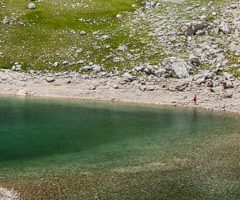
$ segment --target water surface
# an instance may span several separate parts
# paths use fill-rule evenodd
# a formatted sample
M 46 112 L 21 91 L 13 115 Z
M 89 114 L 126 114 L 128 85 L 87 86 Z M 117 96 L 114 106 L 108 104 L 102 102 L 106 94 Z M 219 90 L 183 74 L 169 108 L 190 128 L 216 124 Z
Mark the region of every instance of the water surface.
M 22 199 L 167 199 L 240 199 L 240 122 L 240 117 L 228 114 L 191 110 L 136 106 L 113 104 L 103 104 L 66 101 L 0 98 L 0 186 L 8 188 L 13 188 L 21 194 Z

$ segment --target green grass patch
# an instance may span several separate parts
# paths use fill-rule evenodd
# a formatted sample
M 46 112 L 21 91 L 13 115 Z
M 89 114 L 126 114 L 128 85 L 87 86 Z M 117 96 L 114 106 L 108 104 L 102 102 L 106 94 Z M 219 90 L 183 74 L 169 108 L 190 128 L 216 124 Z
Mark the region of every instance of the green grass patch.
M 115 49 L 122 44 L 140 43 L 137 38 L 130 41 L 128 35 L 128 30 L 122 30 L 121 27 L 123 21 L 116 18 L 117 14 L 127 15 L 127 13 L 133 11 L 132 3 L 139 7 L 141 5 L 139 0 L 83 0 L 79 1 L 69 0 L 47 0 L 36 4 L 37 8 L 33 10 L 26 9 L 29 1 L 23 0 L 13 1 L 5 0 L 1 2 L 6 7 L 1 9 L 0 16 L 0 20 L 6 16 L 10 19 L 11 23 L 6 25 L 0 22 L 0 35 L 1 39 L 0 44 L 0 49 L 3 53 L 3 57 L 0 58 L 0 68 L 9 68 L 15 62 L 23 63 L 23 69 L 36 69 L 41 70 L 48 69 L 52 69 L 52 62 L 62 62 L 66 60 L 70 62 L 76 62 L 80 60 L 85 60 L 85 64 L 92 62 L 98 64 L 102 64 L 108 68 L 113 68 L 115 64 L 110 60 L 105 58 Z M 76 65 L 62 66 L 55 70 L 77 70 L 84 64 Z M 94 37 L 93 33 L 97 31 L 110 38 L 100 39 Z M 76 49 L 82 49 L 82 53 L 76 54 Z M 80 31 L 85 31 L 87 35 L 81 35 Z M 127 60 L 122 65 L 128 64 Z M 104 47 L 109 46 L 109 48 Z

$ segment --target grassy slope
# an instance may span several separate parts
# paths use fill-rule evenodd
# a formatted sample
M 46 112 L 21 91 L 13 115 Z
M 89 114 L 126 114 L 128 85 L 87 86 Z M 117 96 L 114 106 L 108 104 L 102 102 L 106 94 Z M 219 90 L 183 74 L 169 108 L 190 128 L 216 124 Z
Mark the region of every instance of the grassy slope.
M 129 43 L 128 34 L 120 29 L 121 22 L 115 18 L 117 14 L 126 11 L 132 11 L 132 4 L 140 5 L 139 0 L 81 0 L 59 0 L 61 1 L 47 0 L 40 3 L 36 3 L 38 9 L 30 10 L 26 8 L 28 1 L 24 0 L 1 0 L 6 7 L 0 11 L 0 19 L 3 19 L 5 15 L 16 19 L 17 24 L 9 25 L 0 24 L 0 37 L 2 38 L 0 44 L 0 49 L 3 53 L 3 58 L 0 58 L 0 66 L 6 68 L 11 67 L 11 63 L 16 62 L 21 62 L 25 68 L 45 69 L 51 67 L 51 63 L 57 61 L 61 62 L 65 60 L 71 62 L 81 60 L 94 63 L 103 64 L 109 68 L 113 66 L 110 60 L 102 61 L 111 51 L 122 43 L 126 44 Z M 109 39 L 101 40 L 95 40 L 91 34 L 96 31 L 100 31 L 111 37 Z M 75 65 L 67 68 L 72 70 L 80 68 L 82 65 Z M 83 52 L 76 55 L 76 49 L 83 48 Z M 84 37 L 79 34 L 80 31 L 86 31 L 87 33 Z M 109 49 L 104 48 L 108 43 L 111 47 Z M 71 6 L 77 4 L 81 5 L 74 8 Z M 19 22 L 23 22 L 25 25 L 20 25 Z M 67 67 L 61 66 L 60 69 L 64 69 Z
M 115 67 L 122 68 L 130 67 L 142 62 L 149 62 L 156 65 L 162 58 L 161 53 L 165 52 L 159 46 L 156 51 L 153 47 L 148 47 L 148 40 L 152 40 L 147 35 L 148 30 L 141 30 L 134 35 L 130 36 L 129 30 L 121 27 L 124 22 L 116 18 L 117 14 L 133 10 L 131 6 L 133 4 L 140 6 L 141 0 L 44 0 L 44 2 L 36 3 L 38 9 L 30 10 L 26 8 L 29 2 L 28 0 L 0 0 L 0 17 L 1 21 L 5 16 L 16 19 L 13 25 L 5 25 L 0 22 L 0 52 L 4 52 L 0 58 L 0 68 L 10 68 L 14 62 L 18 62 L 22 63 L 24 69 L 50 69 L 55 71 L 62 70 L 77 70 L 91 62 L 95 64 L 102 64 L 109 70 Z M 211 0 L 186 0 L 184 4 L 178 4 L 183 10 L 194 3 L 207 4 Z M 76 62 L 84 59 L 84 64 L 65 65 L 61 64 L 58 68 L 53 68 L 51 63 L 57 62 L 62 63 L 63 61 Z M 120 51 L 116 51 L 117 47 L 122 44 L 128 45 L 128 51 L 124 53 Z M 113 57 L 124 57 L 124 62 L 117 64 L 113 62 Z M 102 39 L 98 39 L 92 34 L 97 31 L 100 32 L 97 37 L 101 38 L 104 34 L 110 37 Z M 164 5 L 162 11 L 158 14 L 167 14 Z M 218 0 L 214 3 L 222 3 L 230 0 Z M 83 36 L 79 35 L 80 31 L 85 31 L 87 34 Z M 181 17 L 191 19 L 192 16 L 185 15 Z M 6 8 L 1 8 L 2 2 Z M 168 2 L 164 2 L 165 6 L 168 6 Z M 82 52 L 77 50 L 82 48 Z M 131 54 L 131 59 L 127 53 Z M 173 6 L 169 2 L 169 6 Z M 79 6 L 76 6 L 78 2 Z M 23 23 L 24 25 L 18 24 Z

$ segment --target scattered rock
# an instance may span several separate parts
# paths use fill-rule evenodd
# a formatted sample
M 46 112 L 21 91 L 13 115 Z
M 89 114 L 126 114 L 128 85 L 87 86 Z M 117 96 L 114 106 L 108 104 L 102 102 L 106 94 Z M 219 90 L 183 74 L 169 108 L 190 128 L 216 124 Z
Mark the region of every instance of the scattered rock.
M 134 79 L 134 78 L 131 74 L 126 72 L 126 73 L 123 74 L 123 76 L 124 80 L 128 82 L 132 82 Z
M 6 15 L 3 19 L 3 24 L 9 24 L 10 22 L 10 20 Z
M 51 83 L 55 81 L 56 80 L 52 77 L 47 77 L 46 80 L 46 82 Z
M 229 93 L 225 93 L 221 96 L 224 98 L 232 98 L 233 96 L 234 95 Z
M 29 8 L 27 9 L 36 9 L 36 7 L 35 3 L 31 2 L 32 3 L 29 3 L 27 7 Z
M 52 66 L 54 67 L 58 67 L 59 66 L 59 62 L 54 62 Z
M 178 91 L 183 91 L 188 87 L 189 83 L 187 82 L 180 82 L 182 83 L 179 83 L 175 86 L 175 90 Z

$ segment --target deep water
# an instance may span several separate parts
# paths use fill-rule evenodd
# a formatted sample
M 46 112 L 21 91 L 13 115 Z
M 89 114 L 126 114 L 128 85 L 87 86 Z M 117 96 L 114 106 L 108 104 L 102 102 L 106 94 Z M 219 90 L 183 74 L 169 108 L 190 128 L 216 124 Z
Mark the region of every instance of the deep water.
M 0 98 L 0 186 L 18 191 L 23 199 L 173 199 L 240 199 L 240 117 L 236 115 L 184 109 L 149 107 L 133 105 L 94 103 L 71 101 L 28 99 Z

